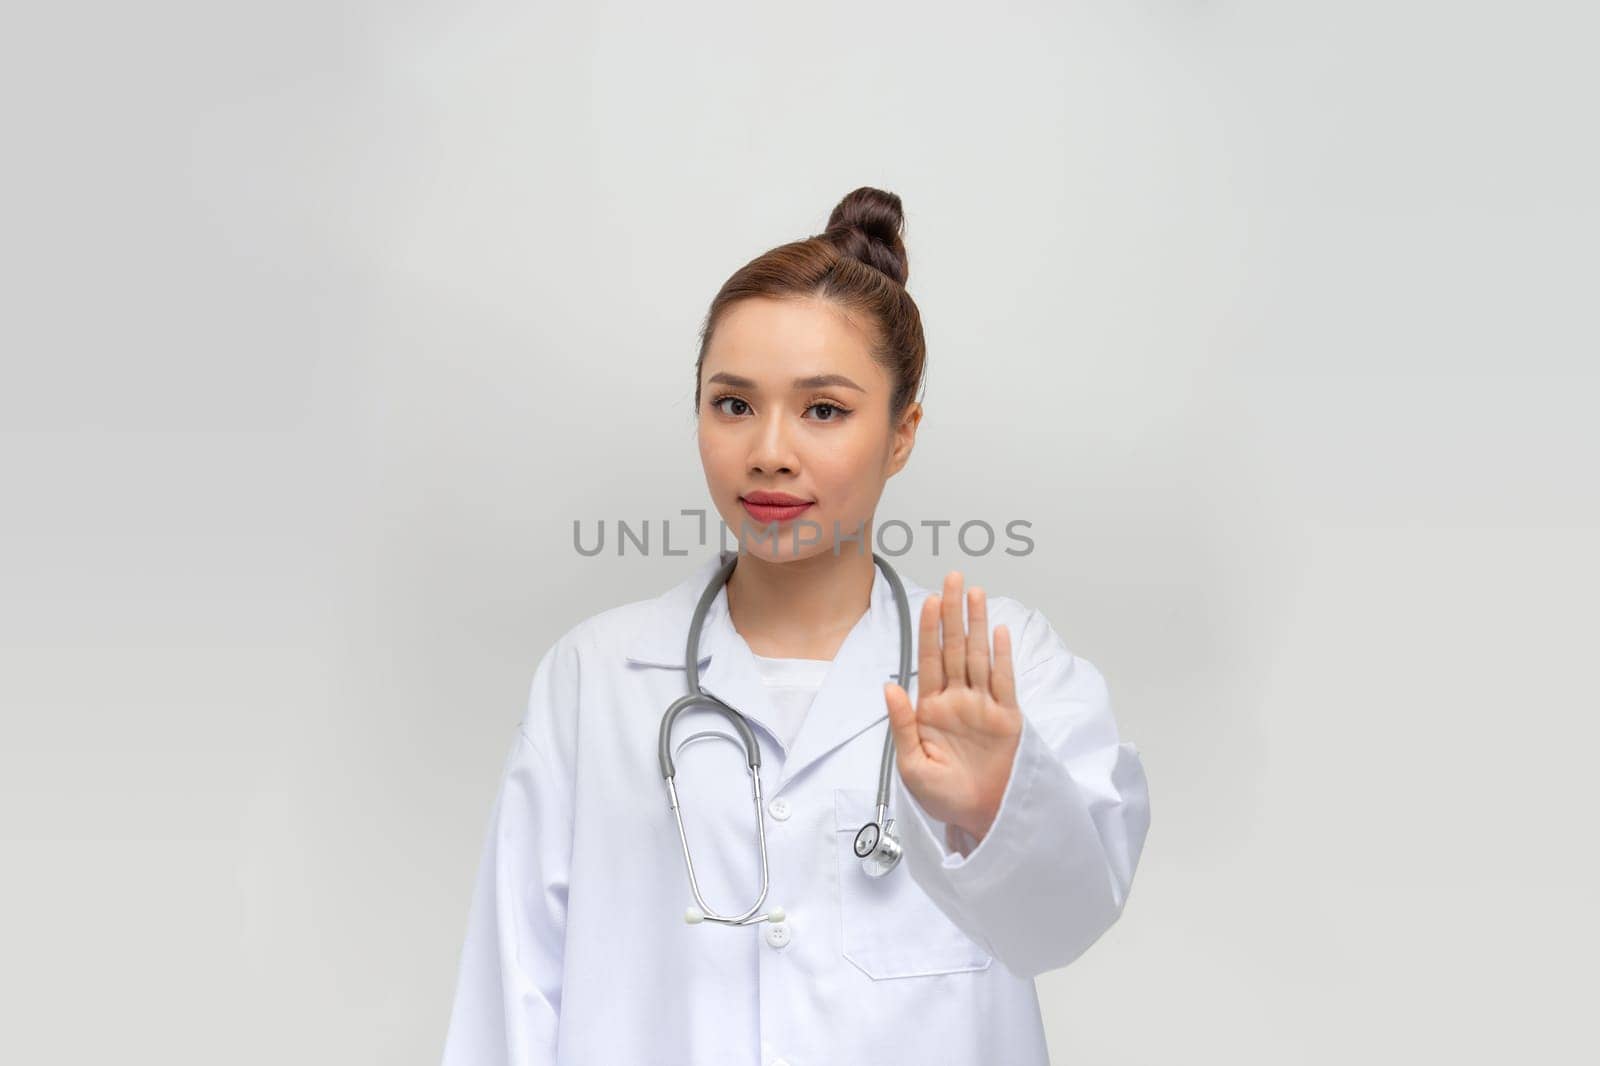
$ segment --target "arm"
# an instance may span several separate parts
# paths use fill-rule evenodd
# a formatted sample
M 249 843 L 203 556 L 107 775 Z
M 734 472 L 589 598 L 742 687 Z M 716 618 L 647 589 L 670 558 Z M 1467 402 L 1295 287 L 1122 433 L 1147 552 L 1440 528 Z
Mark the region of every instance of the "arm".
M 909 872 L 960 928 L 988 948 L 1012 972 L 1029 977 L 1069 964 L 1115 923 L 1125 905 L 1150 823 L 1148 785 L 1136 748 L 1119 739 L 1104 678 L 1090 662 L 1071 653 L 1039 611 L 1031 611 L 1022 628 L 1016 689 L 1023 722 L 998 811 L 981 841 L 963 828 L 934 819 L 897 774 L 894 778 L 895 809 L 904 813 L 903 843 Z
M 555 1061 L 561 997 L 563 941 L 567 904 L 572 817 L 569 788 L 544 750 L 530 736 L 543 738 L 557 700 L 574 700 L 568 673 L 552 648 L 537 668 L 527 715 L 512 742 L 490 817 L 475 881 L 443 1056 L 444 1066 L 547 1066 Z

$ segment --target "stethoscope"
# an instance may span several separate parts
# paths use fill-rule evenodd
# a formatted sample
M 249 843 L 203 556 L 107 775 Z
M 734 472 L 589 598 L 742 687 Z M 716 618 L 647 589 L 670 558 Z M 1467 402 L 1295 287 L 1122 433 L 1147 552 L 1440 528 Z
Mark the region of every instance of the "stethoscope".
M 659 759 L 671 807 L 676 819 L 691 888 L 698 906 L 688 908 L 684 919 L 691 924 L 707 921 L 736 925 L 765 921 L 780 922 L 786 916 L 780 907 L 758 916 L 754 915 L 768 894 L 769 880 L 760 777 L 760 750 L 754 734 L 743 714 L 713 695 L 700 690 L 698 672 L 699 637 L 707 610 L 738 563 L 738 554 L 733 554 L 709 581 L 696 606 L 689 628 L 686 652 L 687 694 L 677 699 L 665 712 L 660 728 Z M 737 916 L 721 916 L 712 910 L 703 897 L 696 878 L 675 785 L 675 770 L 670 747 L 671 728 L 680 713 L 694 706 L 705 706 L 726 716 L 742 738 L 750 774 L 760 853 L 762 883 L 759 897 L 749 909 Z M 886 819 L 894 752 L 892 729 L 886 731 L 880 770 L 875 819 L 863 825 L 854 838 L 853 849 L 868 876 L 881 877 L 896 867 L 903 850 L 893 831 L 894 819 Z M 897 683 L 905 690 L 910 671 L 912 640 L 909 606 L 902 583 L 885 559 L 874 552 L 872 557 L 891 587 L 899 614 L 900 630 L 900 656 Z M 723 733 L 711 731 L 693 734 L 683 745 L 703 738 L 726 737 Z

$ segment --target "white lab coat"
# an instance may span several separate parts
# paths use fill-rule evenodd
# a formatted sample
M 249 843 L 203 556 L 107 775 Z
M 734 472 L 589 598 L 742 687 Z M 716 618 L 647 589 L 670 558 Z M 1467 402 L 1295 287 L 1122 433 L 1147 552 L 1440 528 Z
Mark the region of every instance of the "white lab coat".
M 693 899 L 657 756 L 661 714 L 685 689 L 685 642 L 693 606 L 722 559 L 714 553 L 665 595 L 604 610 L 566 632 L 540 660 L 492 811 L 473 894 L 443 1058 L 445 1066 L 924 1066 L 928 1063 L 1032 1065 L 1048 1062 L 1033 977 L 1073 961 L 1120 917 L 1150 823 L 1147 784 L 1137 750 L 1119 739 L 1102 675 L 1067 648 L 1042 614 L 1000 595 L 988 597 L 989 622 L 1010 627 L 1024 729 L 997 819 L 980 844 L 926 815 L 895 771 L 889 811 L 906 855 L 882 880 L 867 877 L 851 849 L 855 833 L 872 815 L 887 718 L 882 686 L 898 669 L 898 617 L 887 579 L 875 568 L 869 609 L 844 641 L 789 751 L 774 738 L 772 708 L 747 644 L 729 622 L 724 588 L 706 614 L 699 656 L 702 686 L 747 716 L 760 743 L 770 888 L 763 910 L 781 905 L 786 920 L 737 927 L 683 920 Z M 714 738 L 676 754 L 677 785 L 697 876 L 710 907 L 723 914 L 743 913 L 761 890 L 755 814 L 741 748 Z M 734 731 L 716 711 L 695 707 L 678 718 L 672 747 L 700 730 Z M 927 590 L 902 573 L 911 612 L 915 672 L 916 624 Z

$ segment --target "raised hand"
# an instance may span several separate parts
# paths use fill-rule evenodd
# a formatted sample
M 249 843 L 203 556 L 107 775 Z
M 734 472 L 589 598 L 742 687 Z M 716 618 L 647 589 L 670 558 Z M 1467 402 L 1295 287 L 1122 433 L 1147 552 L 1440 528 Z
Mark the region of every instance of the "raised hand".
M 886 683 L 885 694 L 899 772 L 907 787 L 930 816 L 961 828 L 981 840 L 997 815 L 1023 728 L 1023 717 L 1016 696 L 1010 634 L 1004 625 L 995 627 L 993 659 L 991 663 L 985 594 L 975 586 L 966 595 L 967 626 L 963 627 L 963 575 L 953 570 L 946 576 L 943 593 L 927 596 L 920 615 L 917 703 L 913 709 L 908 693 L 896 683 Z

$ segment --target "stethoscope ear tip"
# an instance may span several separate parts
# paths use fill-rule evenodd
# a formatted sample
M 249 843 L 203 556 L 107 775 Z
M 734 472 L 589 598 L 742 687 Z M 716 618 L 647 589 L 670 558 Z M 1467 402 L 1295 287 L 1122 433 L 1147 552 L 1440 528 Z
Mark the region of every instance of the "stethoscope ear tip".
M 686 909 L 685 916 L 685 922 L 690 925 L 701 924 L 705 919 L 705 914 L 701 909 L 695 906 L 691 906 Z M 786 916 L 786 912 L 780 907 L 774 907 L 759 920 L 774 923 L 782 922 Z

